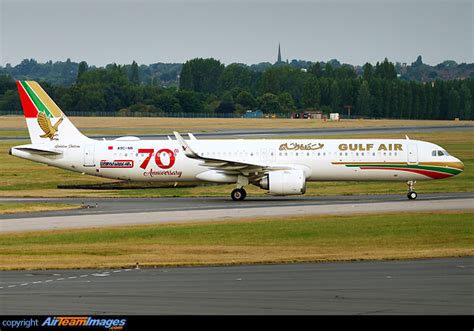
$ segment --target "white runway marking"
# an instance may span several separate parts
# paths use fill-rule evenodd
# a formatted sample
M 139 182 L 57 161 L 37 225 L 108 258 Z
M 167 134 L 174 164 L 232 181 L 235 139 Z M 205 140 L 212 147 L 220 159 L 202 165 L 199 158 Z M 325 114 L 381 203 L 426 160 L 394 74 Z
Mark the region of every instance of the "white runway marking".
M 75 280 L 75 279 L 84 278 L 91 276 L 100 277 L 105 277 L 112 276 L 112 274 L 110 273 L 117 274 L 123 271 L 130 271 L 135 270 L 130 268 L 128 269 L 121 269 L 101 272 L 97 272 L 90 274 L 84 274 L 76 276 L 63 277 L 54 279 L 49 279 L 42 281 L 24 282 L 26 283 L 7 285 L 0 287 L 0 289 L 10 288 L 14 288 L 18 286 L 25 286 L 37 284 L 49 283 L 53 283 L 56 281 L 62 281 L 66 279 Z M 32 274 L 28 274 L 25 276 L 30 276 L 28 277 L 35 276 Z M 87 280 L 83 282 L 85 282 L 89 283 L 92 281 L 88 280 Z M 59 274 L 52 274 L 55 275 L 61 275 Z

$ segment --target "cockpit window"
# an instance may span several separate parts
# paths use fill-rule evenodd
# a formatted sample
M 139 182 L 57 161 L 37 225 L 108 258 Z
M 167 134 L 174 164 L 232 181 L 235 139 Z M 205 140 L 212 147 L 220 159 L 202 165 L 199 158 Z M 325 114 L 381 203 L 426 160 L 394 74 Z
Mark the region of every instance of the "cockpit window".
M 443 150 L 435 150 L 433 151 L 432 152 L 432 156 L 449 156 L 449 153 L 447 151 Z
M 435 152 L 437 152 L 437 156 L 449 156 L 448 152 L 444 150 L 440 150 L 436 151 L 433 151 L 432 155 L 435 156 Z

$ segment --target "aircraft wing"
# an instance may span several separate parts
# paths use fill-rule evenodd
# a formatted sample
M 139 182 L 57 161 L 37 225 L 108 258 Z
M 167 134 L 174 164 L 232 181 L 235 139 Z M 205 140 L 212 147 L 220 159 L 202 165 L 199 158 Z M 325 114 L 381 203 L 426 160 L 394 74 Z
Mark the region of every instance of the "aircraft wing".
M 183 138 L 177 131 L 173 133 L 180 144 L 186 156 L 193 159 L 201 160 L 202 162 L 200 165 L 208 167 L 215 170 L 218 170 L 223 173 L 230 174 L 241 174 L 248 177 L 252 180 L 256 180 L 258 179 L 270 171 L 277 170 L 286 170 L 292 168 L 288 166 L 270 166 L 263 164 L 251 163 L 228 160 L 221 158 L 210 158 L 199 154 L 199 151 L 194 150 Z M 191 140 L 196 140 L 195 138 Z

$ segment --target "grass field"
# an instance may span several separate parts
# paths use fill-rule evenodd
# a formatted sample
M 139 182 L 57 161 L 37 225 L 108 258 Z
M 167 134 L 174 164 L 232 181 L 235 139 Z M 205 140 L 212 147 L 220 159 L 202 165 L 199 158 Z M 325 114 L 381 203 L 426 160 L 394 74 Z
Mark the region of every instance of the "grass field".
M 28 204 L 20 203 L 0 203 L 0 214 L 8 214 L 22 212 L 35 212 L 46 211 L 61 210 L 76 209 L 80 207 L 77 205 L 66 204 L 44 203 L 26 203 Z
M 112 180 L 89 176 L 50 167 L 14 157 L 8 155 L 9 147 L 26 143 L 21 141 L 0 141 L 0 196 L 62 197 L 69 196 L 132 197 L 170 197 L 193 196 L 228 196 L 234 185 L 211 185 L 188 188 L 159 188 L 112 190 L 56 189 L 58 185 L 70 185 L 108 183 L 115 182 Z M 453 155 L 461 159 L 465 165 L 465 172 L 453 178 L 416 183 L 416 189 L 419 194 L 431 192 L 459 192 L 474 191 L 474 132 L 454 132 L 418 133 L 409 134 L 411 139 L 419 139 L 436 143 L 444 147 Z M 318 182 L 308 184 L 307 195 L 366 194 L 406 194 L 406 184 L 402 182 Z M 378 134 L 370 135 L 332 136 L 327 138 L 400 138 L 401 134 Z M 264 195 L 265 191 L 250 185 L 247 190 L 250 195 Z
M 236 118 L 232 119 L 198 118 L 181 119 L 175 118 L 143 118 L 97 117 L 71 117 L 72 122 L 86 135 L 94 136 L 121 135 L 166 134 L 171 134 L 175 130 L 183 132 L 209 132 L 219 130 L 249 129 L 314 128 L 348 128 L 408 126 L 441 126 L 464 125 L 472 125 L 474 121 L 442 121 L 420 120 L 350 120 L 334 121 L 312 120 L 280 119 L 246 119 Z M 29 135 L 23 117 L 17 116 L 12 117 L 2 116 L 0 120 L 0 136 L 7 137 L 24 137 Z
M 175 130 L 187 130 L 210 131 L 229 129 L 233 130 L 238 129 L 289 128 L 301 128 L 374 127 L 405 126 L 440 126 L 463 125 L 472 125 L 474 121 L 445 121 L 423 120 L 348 120 L 334 121 L 291 119 L 254 119 L 232 118 L 228 119 L 210 118 L 152 118 L 118 117 L 70 117 L 69 119 L 81 130 L 86 129 L 119 128 L 118 130 L 123 131 L 124 127 L 128 130 L 145 129 L 157 133 L 152 130 L 165 130 L 168 132 Z M 0 129 L 25 129 L 26 134 L 26 124 L 23 116 L 0 116 Z
M 474 212 L 417 213 L 369 215 L 315 216 L 296 217 L 272 220 L 258 219 L 235 222 L 215 222 L 173 225 L 154 225 L 78 230 L 40 232 L 34 233 L 0 235 L 0 268 L 5 269 L 97 268 L 117 268 L 134 266 L 138 261 L 141 266 L 156 266 L 222 264 L 277 263 L 320 261 L 401 259 L 461 256 L 472 256 L 474 252 Z

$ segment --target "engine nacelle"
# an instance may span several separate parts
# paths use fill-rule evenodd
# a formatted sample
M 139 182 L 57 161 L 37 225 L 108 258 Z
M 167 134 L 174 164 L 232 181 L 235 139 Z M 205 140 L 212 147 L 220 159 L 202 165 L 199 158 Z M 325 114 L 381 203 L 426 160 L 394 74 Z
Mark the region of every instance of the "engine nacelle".
M 306 180 L 305 175 L 303 170 L 279 170 L 277 171 L 271 171 L 260 181 L 259 186 L 263 189 L 269 190 L 269 193 L 275 195 L 300 195 L 306 193 Z

